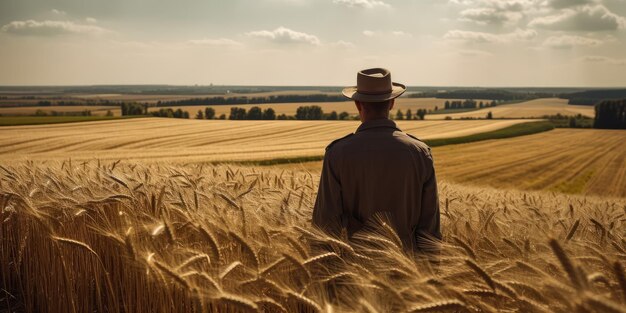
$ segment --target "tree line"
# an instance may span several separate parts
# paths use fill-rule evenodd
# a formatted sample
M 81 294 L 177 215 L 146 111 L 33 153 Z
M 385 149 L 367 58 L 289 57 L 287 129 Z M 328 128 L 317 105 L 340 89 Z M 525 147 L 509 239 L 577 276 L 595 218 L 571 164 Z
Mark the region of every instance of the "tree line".
M 302 106 L 298 107 L 294 116 L 289 116 L 285 114 L 277 115 L 275 111 L 271 108 L 263 110 L 259 107 L 255 106 L 250 108 L 247 112 L 245 108 L 232 107 L 228 119 L 233 120 L 290 120 L 288 119 L 297 120 L 347 120 L 351 116 L 346 112 L 337 113 L 336 110 L 326 114 L 321 107 L 316 105 L 311 106 Z
M 485 103 L 481 101 L 479 103 L 476 101 L 471 99 L 467 99 L 463 101 L 449 101 L 449 100 L 444 103 L 444 108 L 445 110 L 454 109 L 472 109 L 489 107 L 493 107 L 497 106 L 497 101 L 493 100 L 490 102 Z M 436 110 L 438 109 L 437 107 Z
M 303 102 L 339 102 L 346 101 L 346 98 L 341 95 L 317 94 L 310 94 L 308 95 L 276 95 L 261 97 L 235 96 L 231 97 L 225 97 L 221 96 L 215 97 L 197 98 L 169 101 L 158 101 L 156 106 L 183 106 L 206 105 L 225 105 L 248 104 L 284 103 Z
M 399 109 L 396 113 L 394 119 L 397 120 L 424 120 L 427 113 L 427 109 L 418 109 L 414 115 L 411 110 L 407 108 L 406 112 L 401 112 L 403 111 Z
M 604 101 L 595 105 L 595 119 L 593 124 L 594 128 L 605 129 L 626 129 L 626 98 L 621 100 L 610 100 Z

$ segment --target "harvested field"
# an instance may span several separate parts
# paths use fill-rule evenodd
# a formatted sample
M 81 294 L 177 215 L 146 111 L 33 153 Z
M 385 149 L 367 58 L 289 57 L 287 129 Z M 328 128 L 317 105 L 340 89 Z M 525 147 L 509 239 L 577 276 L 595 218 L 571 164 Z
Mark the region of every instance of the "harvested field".
M 540 118 L 546 115 L 554 115 L 558 114 L 572 116 L 579 114 L 590 117 L 595 117 L 594 106 L 572 105 L 567 105 L 567 99 L 549 98 L 547 99 L 538 99 L 519 103 L 502 105 L 490 108 L 486 108 L 462 113 L 440 114 L 434 114 L 426 115 L 426 119 L 444 119 L 448 116 L 454 119 L 467 118 L 485 118 L 489 112 L 492 112 L 494 118 Z
M 162 118 L 139 118 L 139 119 L 66 124 L 7 127 L 0 128 L 0 161 L 5 162 L 28 159 L 32 160 L 67 159 L 89 159 L 98 158 L 106 160 L 129 159 L 177 161 L 188 162 L 254 160 L 323 155 L 325 147 L 333 140 L 355 131 L 360 122 L 355 121 L 254 121 L 186 120 Z M 402 129 L 423 139 L 456 137 L 496 130 L 529 120 L 478 120 L 474 121 L 402 121 L 398 123 Z
M 11 312 L 411 312 L 620 312 L 626 311 L 626 288 L 624 270 L 625 200 L 463 187 L 443 183 L 439 184 L 443 241 L 436 256 L 416 256 L 403 252 L 396 234 L 383 220 L 372 221 L 370 230 L 358 233 L 351 239 L 331 237 L 311 227 L 309 220 L 319 177 L 306 172 L 281 171 L 243 167 L 93 162 L 33 163 L 2 167 L 0 174 L 0 273 L 4 285 L 0 306 Z
M 445 179 L 458 182 L 486 185 L 502 188 L 538 189 L 609 196 L 626 197 L 626 132 L 618 130 L 591 130 L 557 129 L 549 132 L 501 140 L 494 140 L 468 144 L 439 147 L 433 149 L 438 175 Z

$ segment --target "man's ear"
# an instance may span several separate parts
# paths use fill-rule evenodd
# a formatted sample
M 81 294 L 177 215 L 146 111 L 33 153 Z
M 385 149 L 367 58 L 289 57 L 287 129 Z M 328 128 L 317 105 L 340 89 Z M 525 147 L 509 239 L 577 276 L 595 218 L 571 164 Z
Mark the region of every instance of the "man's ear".
M 390 112 L 393 108 L 395 103 L 395 99 L 391 99 L 393 100 L 390 100 L 389 110 Z
M 362 104 L 358 101 L 355 100 L 355 104 L 359 112 L 363 111 L 362 110 Z

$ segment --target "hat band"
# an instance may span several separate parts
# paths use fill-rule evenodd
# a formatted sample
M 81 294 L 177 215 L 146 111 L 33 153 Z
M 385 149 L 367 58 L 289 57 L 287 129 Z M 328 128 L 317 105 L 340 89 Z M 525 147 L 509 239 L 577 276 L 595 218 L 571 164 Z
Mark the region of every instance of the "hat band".
M 362 91 L 358 89 L 357 88 L 357 92 L 361 94 L 370 95 L 377 95 L 388 94 L 393 92 L 393 89 L 391 89 L 384 91 L 377 92 L 371 91 Z

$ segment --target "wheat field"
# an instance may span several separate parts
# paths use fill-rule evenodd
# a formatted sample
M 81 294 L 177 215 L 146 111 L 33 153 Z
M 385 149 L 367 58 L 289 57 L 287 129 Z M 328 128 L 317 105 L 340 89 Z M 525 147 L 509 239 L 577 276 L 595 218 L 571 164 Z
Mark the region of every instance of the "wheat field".
M 461 145 L 436 147 L 433 152 L 439 176 L 449 180 L 463 183 L 487 185 L 500 188 L 534 189 L 591 194 L 605 196 L 626 197 L 626 132 L 617 130 L 563 129 L 556 129 L 549 132 L 500 140 L 493 140 Z
M 330 237 L 309 226 L 318 177 L 307 172 L 264 169 L 249 167 L 154 164 L 92 161 L 80 163 L 67 161 L 11 165 L 0 167 L 1 244 L 0 265 L 3 286 L 0 307 L 8 312 L 451 312 L 626 312 L 626 280 L 624 276 L 626 200 L 563 195 L 553 193 L 471 188 L 440 182 L 443 239 L 438 255 L 413 256 L 402 251 L 398 238 L 383 218 L 372 221 L 367 229 L 350 239 Z
M 212 162 L 219 161 L 256 160 L 323 155 L 325 147 L 333 140 L 344 136 L 355 131 L 360 123 L 356 121 L 228 121 L 186 120 L 166 118 L 142 118 L 136 119 L 48 125 L 4 127 L 0 128 L 0 162 L 11 162 L 29 160 L 63 160 L 68 159 L 81 160 L 98 158 L 102 160 L 130 159 L 148 161 Z M 456 137 L 490 131 L 525 122 L 530 120 L 479 120 L 474 121 L 401 121 L 397 124 L 405 131 L 418 136 L 423 139 Z
M 443 119 L 448 116 L 453 119 L 468 118 L 485 118 L 488 112 L 492 112 L 494 118 L 540 118 L 547 115 L 555 115 L 559 114 L 569 116 L 574 116 L 580 114 L 589 117 L 595 117 L 594 106 L 576 105 L 569 105 L 567 99 L 551 98 L 545 98 L 511 104 L 501 105 L 494 107 L 481 109 L 462 113 L 440 114 L 432 114 L 426 115 L 426 119 Z

